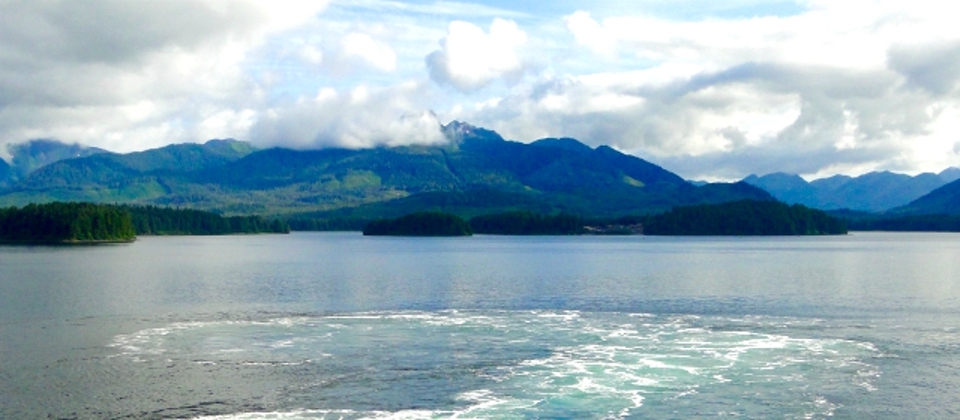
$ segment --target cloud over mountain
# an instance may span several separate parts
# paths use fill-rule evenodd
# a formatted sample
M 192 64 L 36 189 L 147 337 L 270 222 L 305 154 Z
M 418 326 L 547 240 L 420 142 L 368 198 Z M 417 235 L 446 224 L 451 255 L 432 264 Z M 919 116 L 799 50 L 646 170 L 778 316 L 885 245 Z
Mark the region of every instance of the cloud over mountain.
M 324 89 L 314 98 L 298 100 L 296 104 L 286 105 L 265 111 L 250 131 L 250 137 L 254 142 L 300 149 L 327 147 L 366 148 L 381 145 L 426 144 L 438 144 L 446 141 L 441 132 L 441 125 L 434 113 L 422 111 L 424 103 L 412 103 L 408 98 L 420 96 L 416 92 L 425 88 L 420 84 L 411 83 L 386 89 L 374 89 L 364 86 L 358 87 L 348 92 L 338 92 L 332 89 Z
M 261 44 L 265 37 L 299 25 L 323 8 L 326 2 L 283 1 L 269 5 L 256 1 L 135 2 L 102 0 L 95 1 L 0 2 L 0 144 L 42 137 L 55 137 L 70 141 L 83 141 L 122 150 L 138 149 L 188 137 L 243 136 L 251 123 L 247 110 L 258 94 L 241 66 L 249 50 Z M 207 126 L 217 128 L 217 133 L 204 131 Z
M 450 23 L 447 36 L 440 42 L 442 49 L 427 55 L 426 62 L 433 80 L 442 85 L 450 85 L 461 91 L 469 92 L 486 86 L 497 78 L 515 76 L 522 72 L 524 68 L 517 49 L 526 43 L 527 36 L 514 22 L 496 18 L 490 26 L 489 34 L 470 22 L 456 21 Z
M 497 127 L 508 136 L 523 138 L 570 135 L 594 144 L 609 143 L 637 154 L 654 157 L 687 176 L 731 179 L 746 173 L 779 170 L 809 174 L 843 171 L 858 173 L 879 168 L 911 171 L 941 169 L 960 160 L 957 150 L 960 104 L 957 90 L 960 32 L 931 4 L 921 2 L 908 9 L 883 1 L 869 7 L 814 2 L 801 14 L 738 19 L 673 20 L 644 15 L 597 18 L 582 10 L 563 18 L 577 45 L 601 66 L 615 68 L 630 62 L 641 68 L 544 78 L 532 85 L 476 107 L 473 114 L 458 117 Z
M 506 4 L 482 0 L 427 3 L 385 0 L 342 2 L 177 1 L 137 3 L 107 0 L 77 2 L 0 2 L 0 145 L 45 137 L 123 151 L 218 137 L 249 139 L 262 146 L 285 145 L 299 148 L 436 142 L 432 124 L 414 123 L 436 113 L 441 123 L 456 119 L 489 127 L 515 140 L 570 136 L 656 160 L 689 178 L 738 179 L 750 173 L 786 171 L 817 177 L 839 172 L 855 174 L 876 170 L 937 171 L 960 163 L 960 30 L 941 2 L 916 1 L 792 2 L 749 0 L 711 4 L 682 0 L 667 5 L 653 0 Z

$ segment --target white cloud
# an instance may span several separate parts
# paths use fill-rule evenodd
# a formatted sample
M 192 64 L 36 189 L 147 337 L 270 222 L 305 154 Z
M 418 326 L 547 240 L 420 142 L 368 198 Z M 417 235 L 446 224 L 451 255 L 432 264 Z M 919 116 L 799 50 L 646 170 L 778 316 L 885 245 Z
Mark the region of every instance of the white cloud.
M 300 59 L 309 64 L 316 65 L 320 65 L 324 60 L 324 55 L 323 51 L 315 46 L 311 45 L 303 45 L 297 50 L 296 54 Z
M 395 71 L 397 67 L 397 55 L 390 46 L 382 42 L 374 40 L 371 36 L 367 34 L 354 32 L 347 35 L 341 41 L 342 53 L 348 57 L 355 57 L 363 60 L 377 69 L 381 71 L 390 72 Z
M 517 76 L 524 71 L 524 65 L 517 50 L 527 42 L 527 34 L 519 29 L 516 23 L 498 18 L 493 21 L 489 33 L 485 33 L 481 28 L 469 22 L 455 21 L 449 25 L 447 36 L 440 42 L 441 49 L 430 54 L 427 58 L 427 64 L 430 69 L 430 74 L 434 81 L 442 85 L 449 85 L 465 92 L 474 91 L 490 84 L 493 80 L 503 77 Z
M 284 1 L 280 4 L 235 0 L 137 2 L 107 0 L 91 1 L 0 2 L 0 145 L 39 137 L 56 138 L 124 151 L 155 147 L 174 142 L 206 140 L 212 115 L 245 114 L 241 120 L 249 120 L 249 108 L 263 95 L 243 68 L 249 52 L 262 44 L 265 38 L 306 22 L 322 10 L 326 2 Z M 242 134 L 243 123 L 224 123 L 224 128 L 234 134 Z
M 251 109 L 237 110 L 228 109 L 224 110 L 219 110 L 214 108 L 202 113 L 203 117 L 196 130 L 197 137 L 201 139 L 226 138 L 240 139 L 245 138 L 256 120 L 257 112 Z
M 414 13 L 427 15 L 450 16 L 462 18 L 466 16 L 475 17 L 506 17 L 517 18 L 528 17 L 525 14 L 498 7 L 487 6 L 480 3 L 470 2 L 446 1 L 441 0 L 428 3 L 407 2 L 388 0 L 350 0 L 351 6 L 370 10 L 380 14 L 387 12 Z
M 863 20 L 875 17 L 865 13 L 837 15 L 836 10 L 815 10 L 802 15 L 787 17 L 761 17 L 746 19 L 687 21 L 672 21 L 650 16 L 623 16 L 606 18 L 598 22 L 585 12 L 577 12 L 564 19 L 579 43 L 605 55 L 617 52 L 651 60 L 695 63 L 706 66 L 714 65 L 727 66 L 748 61 L 770 61 L 854 67 L 874 66 L 884 62 L 887 53 L 882 43 L 877 43 L 869 27 L 877 22 Z
M 573 136 L 594 145 L 609 144 L 624 150 L 656 156 L 669 156 L 675 154 L 698 154 L 731 148 L 731 127 L 741 134 L 741 143 L 756 143 L 773 137 L 796 120 L 801 110 L 798 96 L 790 94 L 770 94 L 749 85 L 736 84 L 705 89 L 678 95 L 667 86 L 649 87 L 643 77 L 648 74 L 656 77 L 656 72 L 635 72 L 630 74 L 637 82 L 633 84 L 609 83 L 616 77 L 605 78 L 596 76 L 549 81 L 531 90 L 497 101 L 494 106 L 484 106 L 452 117 L 474 120 L 497 128 L 510 138 L 531 139 L 550 136 Z
M 735 179 L 754 172 L 788 171 L 814 175 L 833 170 L 863 171 L 889 169 L 916 172 L 960 164 L 954 151 L 959 140 L 943 115 L 954 115 L 960 104 L 960 30 L 932 3 L 922 2 L 908 8 L 897 2 L 838 3 L 813 1 L 806 11 L 783 17 L 772 16 L 728 19 L 672 20 L 651 15 L 611 16 L 598 20 L 585 10 L 568 15 L 563 21 L 576 44 L 572 52 L 553 62 L 550 75 L 500 96 L 457 108 L 450 116 L 495 128 L 507 137 L 528 140 L 549 136 L 574 136 L 593 144 L 609 144 L 661 163 L 685 176 Z M 584 57 L 579 45 L 594 53 Z M 597 62 L 593 68 L 583 65 L 590 60 Z
M 497 129 L 507 137 L 531 140 L 542 137 L 573 136 L 594 145 L 609 144 L 622 150 L 644 156 L 686 176 L 737 179 L 752 172 L 763 173 L 782 171 L 813 175 L 828 170 L 864 171 L 882 169 L 910 171 L 943 169 L 949 159 L 928 150 L 949 151 L 958 140 L 946 122 L 958 105 L 955 97 L 932 98 L 926 90 L 910 87 L 897 73 L 884 68 L 862 71 L 828 67 L 766 64 L 747 64 L 723 70 L 664 80 L 658 68 L 630 73 L 547 80 L 539 85 L 469 109 L 463 109 L 450 117 L 471 121 Z M 954 103 L 953 108 L 945 108 L 939 103 Z M 956 163 L 955 152 L 948 155 Z
M 318 3 L 213 0 L 150 2 L 57 0 L 40 2 L 0 2 L 0 145 L 45 136 L 123 151 L 216 137 L 254 139 L 258 144 L 309 147 L 425 143 L 439 142 L 430 108 L 447 120 L 459 119 L 500 131 L 507 137 L 525 141 L 548 136 L 574 136 L 592 144 L 608 143 L 691 177 L 737 178 L 752 172 L 787 170 L 807 175 L 839 170 L 893 169 L 914 172 L 960 164 L 956 119 L 960 105 L 960 29 L 945 3 L 929 1 L 807 1 L 793 5 L 788 13 L 750 13 L 779 8 L 761 0 L 705 5 L 701 2 L 611 1 L 575 4 L 585 10 L 567 9 L 571 3 L 496 5 L 491 2 L 412 2 L 388 0 Z M 453 96 L 437 85 L 462 92 Z
M 616 44 L 617 40 L 613 34 L 590 17 L 590 14 L 584 11 L 579 11 L 564 18 L 568 28 L 574 35 L 578 43 L 591 49 L 603 55 L 612 55 L 616 48 Z
M 439 144 L 446 141 L 441 132 L 440 123 L 433 113 L 423 111 L 427 106 L 412 98 L 427 96 L 426 87 L 418 83 L 404 83 L 387 89 L 374 89 L 363 85 L 346 92 L 339 92 L 331 88 L 322 89 L 315 98 L 301 98 L 297 103 L 267 110 L 251 130 L 251 139 L 258 145 L 288 147 L 302 149 L 329 147 L 362 148 L 384 145 Z

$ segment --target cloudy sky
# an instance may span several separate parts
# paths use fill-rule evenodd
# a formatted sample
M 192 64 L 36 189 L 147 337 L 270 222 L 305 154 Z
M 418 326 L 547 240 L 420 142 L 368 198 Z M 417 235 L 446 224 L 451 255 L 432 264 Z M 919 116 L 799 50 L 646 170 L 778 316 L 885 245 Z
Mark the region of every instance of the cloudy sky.
M 657 163 L 688 178 L 727 180 L 782 170 L 811 177 L 882 170 L 915 173 L 960 165 L 960 30 L 957 7 L 946 2 L 894 1 L 633 0 L 525 2 L 498 0 L 452 2 L 377 0 L 328 1 L 244 0 L 137 1 L 133 0 L 0 0 L 0 146 L 36 138 L 52 138 L 126 152 L 177 143 L 232 137 L 263 147 L 321 148 L 442 142 L 438 126 L 456 119 L 498 131 L 507 138 L 526 142 L 545 137 L 573 136 L 590 145 L 606 144 Z

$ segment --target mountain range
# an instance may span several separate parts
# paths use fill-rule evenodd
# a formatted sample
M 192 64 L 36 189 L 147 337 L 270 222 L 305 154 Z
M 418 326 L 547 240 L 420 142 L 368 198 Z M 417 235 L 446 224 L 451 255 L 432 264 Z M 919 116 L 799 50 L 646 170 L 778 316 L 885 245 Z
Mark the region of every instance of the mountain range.
M 809 182 L 796 174 L 776 173 L 761 176 L 751 175 L 741 181 L 765 190 L 779 200 L 791 204 L 797 203 L 810 207 L 825 210 L 836 210 L 843 209 L 870 213 L 895 212 L 917 212 L 921 213 L 940 212 L 926 208 L 925 201 L 908 209 L 904 207 L 936 190 L 960 179 L 960 168 L 949 168 L 937 174 L 925 173 L 913 176 L 888 172 L 872 172 L 856 177 L 838 175 Z
M 661 212 L 678 205 L 714 203 L 746 199 L 773 200 L 767 192 L 745 183 L 694 185 L 657 165 L 605 146 L 592 148 L 572 138 L 547 138 L 527 144 L 506 140 L 495 132 L 456 121 L 442 127 L 449 142 L 439 146 L 409 146 L 350 149 L 294 150 L 277 148 L 256 150 L 249 143 L 233 140 L 212 140 L 202 144 L 178 144 L 140 152 L 122 154 L 64 144 L 62 154 L 78 154 L 33 168 L 25 162 L 39 162 L 32 144 L 11 151 L 13 164 L 7 165 L 6 186 L 0 192 L 0 205 L 22 205 L 29 202 L 78 201 L 167 205 L 212 210 L 228 214 L 308 215 L 312 217 L 387 217 L 422 210 L 444 210 L 468 216 L 499 211 L 526 210 L 542 213 L 566 212 L 592 217 L 610 217 Z

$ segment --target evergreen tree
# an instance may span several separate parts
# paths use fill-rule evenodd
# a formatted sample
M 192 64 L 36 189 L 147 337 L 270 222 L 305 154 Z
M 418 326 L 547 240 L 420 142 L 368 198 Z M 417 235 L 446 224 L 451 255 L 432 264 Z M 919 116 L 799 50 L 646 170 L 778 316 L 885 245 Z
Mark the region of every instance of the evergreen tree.
M 808 235 L 847 234 L 846 225 L 840 220 L 830 216 L 822 211 L 808 208 L 799 204 L 791 206 L 775 201 L 760 201 L 744 200 L 718 204 L 677 207 L 665 213 L 649 218 L 644 228 L 645 234 L 656 235 Z
M 543 216 L 531 212 L 519 211 L 513 212 L 476 216 L 470 220 L 471 227 L 475 233 L 506 235 L 576 235 L 584 232 L 584 222 L 580 217 L 563 214 L 552 216 Z
M 31 204 L 21 208 L 12 207 L 0 210 L 0 240 L 10 242 L 26 242 L 59 243 L 103 241 L 129 241 L 135 238 L 136 232 L 130 213 L 115 206 L 87 203 L 63 202 L 42 204 Z
M 450 214 L 437 212 L 421 212 L 411 214 L 395 219 L 385 219 L 369 222 L 363 231 L 363 235 L 382 236 L 468 236 L 473 234 L 469 224 L 458 216 Z

